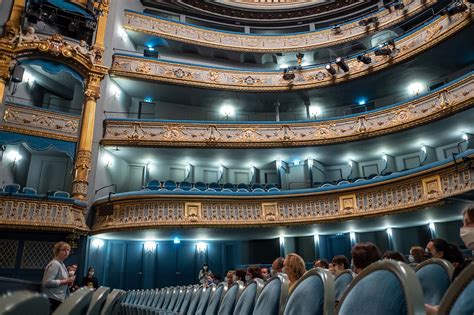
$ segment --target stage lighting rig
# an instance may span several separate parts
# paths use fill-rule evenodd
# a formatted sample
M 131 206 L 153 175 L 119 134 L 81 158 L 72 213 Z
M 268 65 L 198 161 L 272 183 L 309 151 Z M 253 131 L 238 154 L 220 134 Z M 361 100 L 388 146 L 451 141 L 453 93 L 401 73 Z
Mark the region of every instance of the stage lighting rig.
M 327 64 L 325 67 L 328 72 L 332 75 L 334 76 L 337 72 L 335 68 L 330 64 Z
M 357 58 L 358 61 L 363 63 L 366 64 L 370 64 L 372 60 L 371 59 L 369 56 L 363 55 L 359 55 Z
M 349 67 L 345 61 L 342 57 L 338 57 L 335 62 L 339 67 L 341 69 L 345 72 L 349 72 Z

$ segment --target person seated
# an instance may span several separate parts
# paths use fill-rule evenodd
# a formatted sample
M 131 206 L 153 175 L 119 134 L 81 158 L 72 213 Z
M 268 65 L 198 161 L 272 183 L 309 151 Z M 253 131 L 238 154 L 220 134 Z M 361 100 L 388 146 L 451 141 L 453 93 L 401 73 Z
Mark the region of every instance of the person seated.
M 245 286 L 246 282 L 245 280 L 246 276 L 246 271 L 244 270 L 240 270 L 240 269 L 235 271 L 236 280 L 234 281 L 242 281 L 244 284 Z
M 209 274 L 212 274 L 212 272 L 209 268 L 207 263 L 204 263 L 202 267 L 199 272 L 198 277 L 200 284 L 205 284 L 207 283 L 207 279 Z
M 351 251 L 352 260 L 353 266 L 352 265 L 353 273 L 358 274 L 363 271 L 366 267 L 375 262 L 381 259 L 381 255 L 380 251 L 376 245 L 370 242 L 362 242 L 364 243 L 359 243 L 354 246 Z
M 333 269 L 333 273 L 336 277 L 345 270 L 349 269 L 349 261 L 346 256 L 342 255 L 336 255 L 338 256 L 334 256 L 332 260 Z
M 94 276 L 95 272 L 93 267 L 89 267 L 88 269 L 87 276 L 85 276 L 82 280 L 82 286 L 84 287 L 88 287 L 92 289 L 97 289 L 99 286 L 97 278 Z
M 271 271 L 270 273 L 272 277 L 276 276 L 277 274 L 282 272 L 284 262 L 284 258 L 282 257 L 277 257 L 272 264 Z
M 425 252 L 421 246 L 412 246 L 410 249 L 409 256 L 408 258 L 410 266 L 412 266 L 414 267 L 419 264 L 425 260 L 426 260 Z
M 73 264 L 69 266 L 68 265 L 67 270 L 70 277 L 75 277 L 75 276 L 78 267 L 77 264 Z M 69 286 L 69 290 L 71 294 L 72 293 L 76 291 L 79 287 L 77 283 L 77 279 L 76 277 L 74 283 L 73 283 Z
M 316 260 L 313 265 L 314 268 L 318 268 L 329 269 L 329 262 L 325 259 L 319 259 L 321 260 Z
M 236 280 L 235 271 L 233 270 L 229 270 L 226 275 L 226 281 L 229 288 L 231 287 Z
M 263 279 L 260 267 L 252 266 L 250 267 L 248 267 L 246 273 L 245 280 L 247 283 L 256 278 Z
M 290 253 L 285 257 L 284 264 L 283 273 L 286 273 L 288 275 L 289 283 L 289 292 L 291 293 L 292 290 L 297 281 L 301 278 L 306 271 L 305 263 L 303 259 L 298 254 L 294 253 Z
M 385 251 L 383 255 L 383 259 L 389 259 L 399 261 L 406 263 L 405 259 L 402 254 L 396 251 Z
M 262 279 L 265 281 L 266 281 L 271 277 L 269 269 L 270 268 L 264 267 L 261 268 Z

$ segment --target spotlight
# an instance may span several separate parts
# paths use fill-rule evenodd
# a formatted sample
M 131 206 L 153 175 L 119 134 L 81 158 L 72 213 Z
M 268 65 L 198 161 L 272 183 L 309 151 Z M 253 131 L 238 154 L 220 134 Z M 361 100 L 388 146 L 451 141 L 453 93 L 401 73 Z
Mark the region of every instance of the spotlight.
M 391 55 L 392 51 L 390 48 L 386 47 L 382 47 L 384 46 L 381 47 L 374 51 L 376 57 L 377 56 L 386 56 Z
M 295 74 L 293 69 L 287 68 L 285 69 L 284 70 L 283 79 L 289 81 L 293 80 L 295 78 Z
M 448 15 L 452 16 L 453 15 L 464 12 L 467 8 L 466 4 L 457 2 L 459 3 L 454 4 L 450 7 L 449 7 L 447 11 Z
M 344 72 L 348 72 L 349 71 L 349 67 L 342 57 L 337 57 L 335 63 L 336 61 L 336 63 Z
M 376 16 L 375 16 L 359 21 L 359 26 L 367 26 L 372 23 L 372 24 L 377 25 L 378 23 L 378 17 Z
M 363 63 L 366 64 L 370 64 L 371 62 L 371 58 L 368 56 L 363 55 L 359 55 L 357 58 L 358 61 Z
M 398 1 L 400 2 L 396 2 L 394 5 L 394 8 L 397 10 L 403 10 L 405 6 L 402 1 Z
M 335 75 L 337 73 L 336 69 L 329 64 L 327 64 L 325 68 L 326 68 L 326 69 L 331 75 Z
M 332 28 L 333 32 L 336 34 L 341 34 L 342 32 L 340 25 L 334 25 Z

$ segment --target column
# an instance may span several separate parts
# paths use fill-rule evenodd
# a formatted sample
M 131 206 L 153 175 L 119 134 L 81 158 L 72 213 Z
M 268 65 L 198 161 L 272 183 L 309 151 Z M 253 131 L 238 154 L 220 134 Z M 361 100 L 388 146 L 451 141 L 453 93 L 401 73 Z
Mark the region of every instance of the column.
M 96 55 L 95 61 L 102 62 L 103 54 L 105 50 L 105 46 L 104 44 L 106 32 L 106 27 L 110 4 L 110 0 L 102 0 L 97 4 L 97 9 L 101 12 L 98 19 L 98 23 L 96 31 L 96 35 L 95 39 L 94 48 Z
M 18 29 L 20 28 L 21 18 L 23 12 L 25 8 L 25 0 L 14 0 L 14 2 L 10 16 L 8 21 L 6 22 L 5 27 L 5 37 L 10 38 L 15 36 L 17 31 L 18 32 L 22 30 Z
M 73 171 L 72 192 L 72 198 L 78 199 L 84 201 L 86 200 L 88 187 L 88 178 L 91 167 L 91 161 L 93 137 L 95 118 L 96 106 L 96 102 L 100 95 L 100 84 L 102 77 L 96 74 L 91 74 L 85 92 L 85 103 L 83 111 L 81 127 L 76 157 Z

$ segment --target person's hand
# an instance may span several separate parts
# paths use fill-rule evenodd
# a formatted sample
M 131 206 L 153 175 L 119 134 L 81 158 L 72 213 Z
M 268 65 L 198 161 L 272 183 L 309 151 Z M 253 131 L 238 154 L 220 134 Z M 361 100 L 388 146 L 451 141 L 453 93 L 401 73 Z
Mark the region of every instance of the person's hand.
M 64 280 L 64 284 L 70 285 L 74 283 L 75 279 L 76 276 L 71 276 Z

